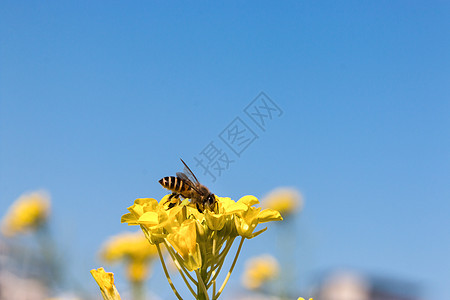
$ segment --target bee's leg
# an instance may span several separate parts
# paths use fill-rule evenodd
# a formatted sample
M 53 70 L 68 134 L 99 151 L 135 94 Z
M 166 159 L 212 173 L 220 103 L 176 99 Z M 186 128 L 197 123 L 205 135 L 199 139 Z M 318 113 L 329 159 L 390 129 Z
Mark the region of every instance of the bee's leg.
M 204 211 L 199 207 L 201 206 L 197 203 L 196 202 L 196 206 L 199 212 L 201 213 Z
M 175 198 L 173 197 L 177 198 L 181 195 L 180 194 L 173 192 L 175 193 L 172 193 L 169 197 L 168 201 L 169 201 L 173 198 Z
M 218 211 L 218 203 L 216 202 L 212 203 L 209 205 L 211 211 L 216 212 Z
M 167 204 L 165 203 L 170 202 L 173 197 L 177 196 L 177 194 L 176 193 L 172 193 L 169 197 L 165 202 L 164 204 Z
M 180 202 L 180 194 L 175 193 L 171 193 L 173 194 L 169 196 L 169 200 L 168 198 L 165 204 L 168 202 L 170 202 L 168 208 L 166 209 L 170 209 L 176 205 Z M 177 199 L 175 200 L 177 201 L 173 202 L 173 198 Z
M 163 204 L 165 204 L 172 201 L 172 197 L 173 198 L 179 199 L 180 194 L 176 193 L 172 193 L 169 197 L 167 201 Z M 174 202 L 170 203 L 168 207 L 169 209 L 173 207 L 177 204 L 178 200 L 177 202 Z

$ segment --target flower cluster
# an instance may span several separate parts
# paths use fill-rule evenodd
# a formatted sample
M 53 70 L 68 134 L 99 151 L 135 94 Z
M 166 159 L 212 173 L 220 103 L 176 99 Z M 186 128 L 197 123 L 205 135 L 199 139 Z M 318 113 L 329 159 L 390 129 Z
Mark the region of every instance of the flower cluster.
M 132 282 L 139 282 L 144 280 L 147 278 L 149 271 L 149 264 L 151 260 L 157 256 L 157 250 L 155 246 L 149 244 L 142 232 L 137 232 L 133 233 L 129 232 L 124 232 L 126 233 L 119 234 L 112 237 L 104 244 L 100 253 L 101 258 L 107 263 L 114 263 L 120 261 L 124 261 L 126 265 L 128 279 Z
M 192 294 L 198 299 L 209 299 L 208 290 L 212 285 L 212 299 L 217 299 L 221 293 L 233 269 L 245 238 L 249 239 L 258 235 L 268 228 L 255 231 L 257 224 L 271 221 L 282 220 L 280 212 L 270 209 L 263 210 L 253 206 L 259 202 L 255 196 L 246 196 L 241 198 L 237 202 L 225 197 L 216 197 L 216 203 L 214 211 L 206 210 L 201 212 L 187 199 L 169 210 L 166 203 L 169 197 L 167 194 L 160 202 L 151 198 L 141 198 L 136 200 L 134 204 L 128 208 L 129 212 L 122 216 L 122 222 L 132 225 L 140 225 L 149 242 L 157 247 L 169 283 L 179 299 L 181 298 L 172 283 L 168 274 L 161 253 L 160 244 L 165 246 Z M 225 259 L 235 239 L 240 236 L 241 240 L 233 263 L 220 289 L 216 293 L 216 279 L 221 269 Z M 191 288 L 188 279 L 197 287 L 197 293 Z M 191 276 L 190 271 L 194 271 L 198 279 Z
M 6 236 L 12 236 L 38 229 L 47 220 L 50 210 L 50 199 L 47 193 L 43 192 L 32 192 L 34 193 L 25 194 L 21 196 L 11 205 L 2 222 L 1 227 L 2 233 Z

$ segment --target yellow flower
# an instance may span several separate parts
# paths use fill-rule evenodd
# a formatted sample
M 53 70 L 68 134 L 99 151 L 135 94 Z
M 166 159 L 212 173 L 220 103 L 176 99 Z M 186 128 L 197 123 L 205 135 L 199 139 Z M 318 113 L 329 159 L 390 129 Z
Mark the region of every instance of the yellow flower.
M 185 265 L 190 271 L 200 268 L 202 263 L 200 250 L 199 245 L 197 242 L 197 231 L 196 220 L 189 219 L 182 223 L 179 229 L 173 232 L 168 235 L 167 240 L 182 257 L 184 260 Z
M 257 208 L 250 205 L 260 203 L 255 197 L 251 196 L 246 196 L 242 198 L 237 202 L 248 204 L 247 210 L 243 211 L 239 211 L 235 220 L 236 227 L 238 234 L 246 238 L 252 238 L 258 235 L 266 230 L 266 228 L 255 233 L 253 232 L 258 224 L 271 221 L 282 220 L 282 218 L 279 212 L 275 210 L 271 209 L 266 209 L 261 212 L 261 208 Z
M 161 243 L 165 246 L 183 278 L 188 285 L 188 279 L 197 285 L 197 295 L 191 287 L 190 292 L 197 298 L 204 299 L 208 288 L 215 284 L 217 276 L 236 237 L 241 236 L 241 241 L 233 263 L 228 275 L 217 294 L 214 287 L 212 298 L 217 299 L 221 293 L 235 264 L 245 238 L 252 238 L 266 230 L 254 231 L 258 224 L 271 221 L 282 220 L 280 213 L 272 209 L 263 209 L 252 206 L 260 202 L 253 196 L 244 196 L 236 202 L 229 198 L 216 196 L 217 205 L 215 205 L 214 211 L 207 209 L 201 212 L 187 199 L 169 210 L 166 204 L 168 194 L 159 201 L 152 198 L 139 198 L 128 208 L 129 213 L 123 215 L 121 221 L 130 225 L 140 225 L 148 241 L 159 249 Z M 178 295 L 167 272 L 163 258 L 160 253 L 160 259 L 169 282 L 178 298 Z M 188 272 L 195 271 L 198 280 L 193 279 Z
M 128 278 L 131 282 L 141 282 L 147 278 L 149 273 L 149 262 L 145 260 L 133 260 L 129 262 L 128 262 L 126 266 L 126 274 Z
M 47 220 L 50 210 L 50 198 L 48 194 L 42 191 L 39 191 L 21 195 L 11 206 L 2 221 L 1 227 L 2 233 L 6 236 L 14 236 L 14 235 L 31 231 L 38 229 Z
M 279 265 L 277 261 L 273 256 L 269 255 L 260 255 L 262 256 L 255 257 L 247 261 L 244 273 L 242 278 L 242 282 L 244 286 L 248 289 L 257 289 L 263 286 L 265 283 L 278 277 L 279 273 Z
M 295 213 L 301 209 L 303 205 L 303 200 L 301 194 L 296 189 L 290 188 L 286 188 L 277 188 L 272 191 L 264 198 L 262 202 L 264 207 L 270 208 L 279 211 L 283 216 L 287 216 Z
M 246 196 L 235 202 L 229 198 L 215 197 L 218 203 L 217 210 L 213 212 L 208 210 L 200 213 L 195 206 L 186 199 L 179 205 L 169 210 L 163 205 L 168 197 L 166 196 L 158 203 L 155 199 L 149 198 L 141 198 L 136 200 L 133 206 L 127 209 L 131 212 L 122 216 L 122 221 L 131 225 L 140 225 L 151 244 L 158 244 L 163 242 L 167 239 L 178 251 L 179 246 L 173 244 L 174 238 L 181 234 L 180 231 L 185 232 L 188 225 L 193 228 L 192 220 L 196 220 L 196 227 L 198 232 L 201 228 L 208 231 L 216 231 L 222 238 L 239 235 L 246 238 L 252 238 L 263 231 L 252 233 L 258 224 L 271 221 L 282 220 L 280 213 L 272 209 L 266 209 L 261 212 L 261 208 L 252 207 L 259 202 L 255 196 Z M 195 235 L 189 242 L 189 251 L 193 251 L 195 245 L 194 241 L 201 242 Z M 183 224 L 187 221 L 191 223 Z
M 121 299 L 119 294 L 114 284 L 114 274 L 110 272 L 105 272 L 104 268 L 100 268 L 96 270 L 94 269 L 90 271 L 100 288 L 104 300 L 119 300 Z
M 163 228 L 167 221 L 168 215 L 164 208 L 153 198 L 140 198 L 135 200 L 134 204 L 127 209 L 131 212 L 130 213 L 123 215 L 121 219 L 121 223 L 128 223 L 128 225 L 141 225 L 142 230 L 151 244 L 160 244 L 167 235 L 168 234 L 163 232 Z
M 105 243 L 100 252 L 101 258 L 107 263 L 112 263 L 120 261 L 125 261 L 126 265 L 128 278 L 133 282 L 145 280 L 148 275 L 150 261 L 157 256 L 157 250 L 154 245 L 150 245 L 145 236 L 140 232 L 131 233 L 127 232 L 112 237 Z

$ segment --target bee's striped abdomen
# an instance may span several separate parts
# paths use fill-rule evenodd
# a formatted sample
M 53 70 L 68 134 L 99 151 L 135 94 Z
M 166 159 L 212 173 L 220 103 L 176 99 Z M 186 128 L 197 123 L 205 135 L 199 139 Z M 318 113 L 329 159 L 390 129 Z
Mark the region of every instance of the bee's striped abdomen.
M 175 186 L 176 177 L 172 176 L 168 176 L 163 178 L 158 182 L 165 188 L 168 189 L 173 190 Z
M 158 182 L 165 188 L 176 192 L 183 192 L 189 189 L 189 185 L 183 182 L 183 180 L 177 177 L 172 176 L 168 176 L 163 178 Z

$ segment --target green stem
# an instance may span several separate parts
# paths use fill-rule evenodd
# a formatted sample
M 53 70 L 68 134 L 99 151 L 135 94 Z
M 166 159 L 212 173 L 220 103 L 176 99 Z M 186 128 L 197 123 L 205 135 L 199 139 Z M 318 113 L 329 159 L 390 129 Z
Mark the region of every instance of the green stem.
M 221 253 L 219 253 L 218 257 L 220 260 L 224 260 L 228 254 L 229 251 L 234 242 L 235 238 L 236 237 L 233 237 L 226 240 L 226 244 L 224 248 Z
M 164 272 L 169 283 L 172 289 L 176 296 L 179 300 L 183 300 L 184 299 L 180 296 L 175 287 L 173 284 L 173 283 L 168 272 L 165 264 L 164 261 L 159 244 L 156 244 L 157 249 L 158 251 L 159 257 L 161 261 L 163 268 Z
M 184 274 L 185 269 L 182 269 L 180 263 L 176 257 L 176 254 L 171 252 L 173 252 L 173 249 L 165 242 L 166 247 L 172 259 L 182 278 L 190 291 L 195 298 L 197 297 L 197 295 L 187 280 Z M 191 277 L 189 273 L 186 273 L 192 281 L 196 284 L 198 283 Z
M 133 300 L 145 300 L 145 293 L 144 288 L 143 281 L 136 281 L 132 282 L 132 288 Z
M 234 241 L 234 237 L 233 239 L 227 241 L 227 244 L 225 248 L 219 256 L 218 262 L 212 269 L 215 273 L 216 274 L 212 275 L 212 271 L 207 278 L 207 282 L 208 282 L 207 286 L 208 290 L 210 287 L 216 279 L 220 272 L 227 254 L 228 254 L 229 251 Z M 210 281 L 210 277 L 212 276 L 212 278 Z
M 197 300 L 209 300 L 209 296 L 204 282 L 198 269 L 196 270 L 195 270 L 197 277 L 198 283 L 199 281 L 198 288 L 198 296 Z
M 213 257 L 215 257 L 216 245 L 216 238 L 214 238 L 213 243 L 212 251 Z M 213 282 L 213 296 L 215 295 L 216 291 L 216 287 L 215 280 L 211 281 Z M 214 278 L 215 272 L 215 271 L 214 269 L 212 273 L 211 273 Z M 208 276 L 209 278 L 209 275 Z
M 230 277 L 236 263 L 239 255 L 245 238 L 243 237 L 241 237 L 241 239 L 236 255 L 228 273 L 222 285 L 217 294 L 213 295 L 213 300 L 218 299 L 223 290 L 227 283 Z
M 178 265 L 176 264 L 177 267 L 180 266 L 184 272 L 185 275 L 196 285 L 198 284 L 196 280 L 191 276 L 189 272 L 184 265 L 182 259 L 173 249 L 168 243 L 165 239 L 164 241 L 165 245 L 175 264 L 177 261 Z
M 45 264 L 49 271 L 45 273 L 46 276 L 40 277 L 45 279 L 47 284 L 49 284 L 54 288 L 60 287 L 64 287 L 65 283 L 64 277 L 64 273 L 62 269 L 62 265 L 60 262 L 60 258 L 57 252 L 56 245 L 51 235 L 49 230 L 48 223 L 44 222 L 45 223 L 41 223 L 36 233 L 37 233 L 38 242 L 40 246 L 41 254 L 44 259 Z

